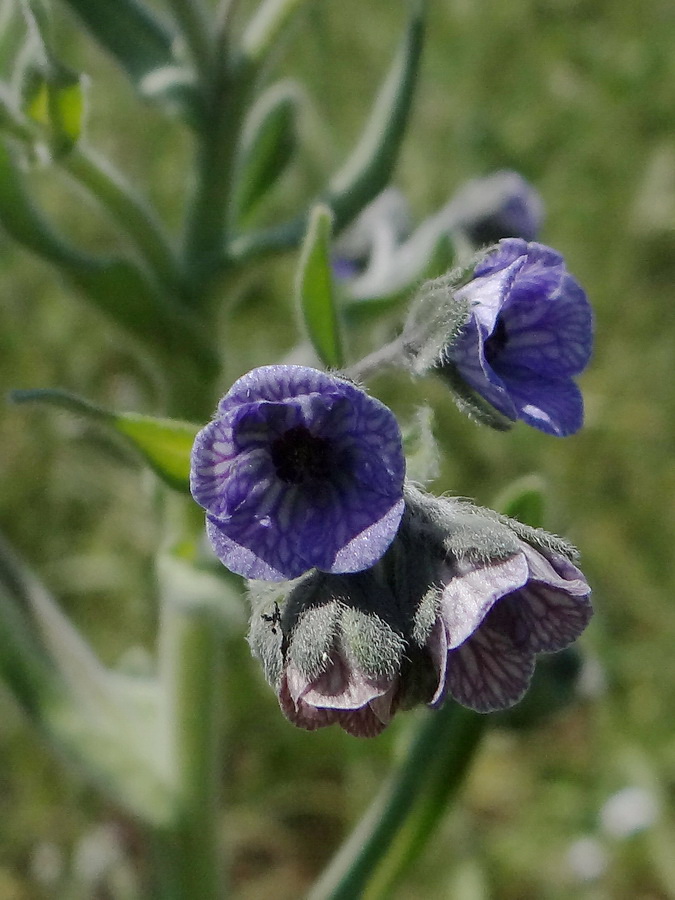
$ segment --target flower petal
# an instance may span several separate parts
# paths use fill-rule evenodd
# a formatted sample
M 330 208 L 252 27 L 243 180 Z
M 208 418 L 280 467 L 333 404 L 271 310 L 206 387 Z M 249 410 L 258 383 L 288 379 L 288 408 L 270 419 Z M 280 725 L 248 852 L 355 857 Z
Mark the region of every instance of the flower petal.
M 292 724 L 310 731 L 329 726 L 338 721 L 339 712 L 332 710 L 313 707 L 302 702 L 296 704 L 290 693 L 285 673 L 282 678 L 279 690 L 279 703 L 283 713 Z
M 565 272 L 561 280 L 556 274 L 558 285 L 554 285 L 552 291 L 542 293 L 541 274 L 533 283 L 532 296 L 522 296 L 516 291 L 527 272 L 524 268 L 500 316 L 508 339 L 493 363 L 494 368 L 507 381 L 509 368 L 527 368 L 547 378 L 568 377 L 579 373 L 587 366 L 591 354 L 593 333 L 592 312 L 584 291 L 572 277 Z
M 534 670 L 534 654 L 517 647 L 508 636 L 495 629 L 486 621 L 474 634 L 457 649 L 449 653 L 447 675 L 449 693 L 461 704 L 482 713 L 508 708 L 518 702 L 526 691 Z
M 355 535 L 335 554 L 331 567 L 331 571 L 337 573 L 347 573 L 360 571 L 373 565 L 380 559 L 391 543 L 392 538 L 398 528 L 404 509 L 404 501 L 400 500 L 385 513 L 379 520 Z
M 583 398 L 577 385 L 570 379 L 549 379 L 538 376 L 522 374 L 517 377 L 510 376 L 507 383 L 507 390 L 518 412 L 518 417 L 530 425 L 544 432 L 561 438 L 575 433 L 582 427 L 584 414 Z
M 257 546 L 256 552 L 238 543 L 227 536 L 218 522 L 207 516 L 206 527 L 207 536 L 218 559 L 231 571 L 248 579 L 271 581 L 282 581 L 301 574 L 306 570 L 300 567 L 295 576 L 290 576 L 286 567 L 281 570 L 263 559 Z
M 485 335 L 473 319 L 467 326 L 447 355 L 454 363 L 465 382 L 497 410 L 514 422 L 518 416 L 517 410 L 502 379 L 487 362 L 484 351 Z
M 477 567 L 471 565 L 465 573 L 450 574 L 442 591 L 439 613 L 446 630 L 448 650 L 452 650 L 460 645 L 476 630 L 497 601 L 505 595 L 522 587 L 527 580 L 528 570 L 526 559 L 522 552 L 514 556 Z
M 520 618 L 525 632 L 527 645 L 534 653 L 558 651 L 569 645 L 579 637 L 590 621 L 593 610 L 588 597 L 576 597 L 563 590 L 557 590 L 541 583 L 529 582 L 526 586 L 507 599 Z

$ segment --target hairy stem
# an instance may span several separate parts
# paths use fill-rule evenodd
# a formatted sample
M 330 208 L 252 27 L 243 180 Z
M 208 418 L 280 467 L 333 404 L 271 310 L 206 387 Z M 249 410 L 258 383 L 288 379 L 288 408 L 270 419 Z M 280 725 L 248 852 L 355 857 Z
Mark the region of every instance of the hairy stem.
M 217 619 L 207 607 L 167 601 L 162 612 L 160 647 L 161 676 L 167 699 L 165 720 L 171 767 L 177 792 L 177 813 L 172 827 L 156 835 L 157 850 L 163 865 L 171 874 L 166 880 L 169 900 L 222 900 L 225 896 L 223 884 L 223 864 L 219 836 L 219 814 L 220 800 L 219 777 L 221 708 L 220 685 L 222 639 Z

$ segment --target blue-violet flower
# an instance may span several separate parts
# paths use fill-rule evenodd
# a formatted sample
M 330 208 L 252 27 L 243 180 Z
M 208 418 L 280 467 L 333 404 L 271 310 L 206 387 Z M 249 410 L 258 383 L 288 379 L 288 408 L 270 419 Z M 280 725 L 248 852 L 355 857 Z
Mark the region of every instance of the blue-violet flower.
M 295 578 L 312 568 L 337 573 L 360 571 L 372 565 L 382 556 L 396 534 L 404 506 L 402 495 L 405 465 L 399 428 L 392 411 L 347 380 L 303 366 L 273 365 L 254 369 L 236 382 L 220 402 L 216 418 L 197 434 L 192 452 L 191 491 L 196 501 L 207 510 L 207 534 L 219 559 L 228 569 L 245 577 L 273 581 Z
M 577 432 L 583 422 L 583 399 L 573 377 L 585 368 L 591 355 L 593 334 L 592 312 L 585 293 L 576 280 L 567 272 L 563 258 L 555 251 L 541 244 L 513 238 L 501 240 L 495 249 L 484 257 L 475 268 L 473 279 L 456 293 L 456 299 L 470 303 L 470 316 L 456 340 L 444 350 L 439 368 L 450 367 L 473 390 L 510 421 L 520 420 L 551 435 L 564 436 Z

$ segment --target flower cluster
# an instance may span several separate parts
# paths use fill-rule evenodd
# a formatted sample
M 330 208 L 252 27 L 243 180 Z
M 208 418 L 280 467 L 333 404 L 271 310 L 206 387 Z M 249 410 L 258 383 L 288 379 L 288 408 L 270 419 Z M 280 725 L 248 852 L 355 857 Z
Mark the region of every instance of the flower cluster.
M 509 421 L 521 420 L 549 434 L 563 437 L 576 432 L 583 424 L 583 399 L 573 378 L 587 366 L 591 355 L 593 332 L 592 312 L 585 293 L 578 283 L 567 271 L 563 258 L 553 250 L 541 244 L 515 239 L 503 239 L 493 251 L 484 256 L 475 268 L 473 279 L 455 294 L 455 302 L 469 305 L 469 317 L 458 337 L 444 349 L 437 369 L 454 383 L 458 377 Z
M 405 467 L 399 427 L 390 409 L 348 381 L 302 366 L 267 366 L 253 370 L 238 380 L 219 404 L 216 418 L 197 434 L 192 454 L 191 483 L 192 496 L 207 511 L 207 534 L 218 557 L 230 570 L 245 577 L 275 581 L 294 578 L 313 568 L 328 572 L 355 572 L 369 567 L 382 556 L 396 533 L 403 510 L 402 492 Z
M 293 586 L 288 595 L 252 588 L 253 609 L 250 642 L 278 696 L 283 711 L 294 724 L 311 730 L 335 723 L 353 735 L 371 736 L 382 731 L 397 710 L 421 703 L 438 706 L 449 696 L 480 713 L 508 708 L 522 697 L 532 677 L 536 655 L 561 649 L 576 639 L 591 619 L 590 587 L 572 561 L 573 550 L 558 538 L 458 500 L 436 499 L 413 488 L 406 489 L 406 510 L 396 539 L 380 562 L 359 575 L 335 576 L 312 573 Z
M 590 589 L 569 546 L 553 536 L 456 499 L 437 499 L 406 483 L 401 433 L 392 411 L 344 377 L 301 366 L 279 365 L 259 368 L 238 379 L 219 404 L 215 418 L 198 433 L 192 453 L 191 491 L 206 513 L 207 533 L 216 555 L 232 571 L 250 579 L 253 610 L 249 640 L 290 722 L 311 730 L 335 723 L 358 737 L 381 733 L 397 710 L 423 703 L 436 708 L 449 697 L 478 712 L 502 711 L 517 702 L 528 688 L 538 654 L 562 650 L 579 636 L 591 618 Z M 435 296 L 423 297 L 398 343 L 421 372 L 434 364 L 456 389 L 458 382 L 509 421 L 521 419 L 550 434 L 567 435 L 581 427 L 583 402 L 573 378 L 588 363 L 592 340 L 592 317 L 586 297 L 558 254 L 543 245 L 507 238 L 485 254 L 465 286 L 445 291 L 440 310 L 434 312 Z M 438 363 L 438 346 L 453 334 Z

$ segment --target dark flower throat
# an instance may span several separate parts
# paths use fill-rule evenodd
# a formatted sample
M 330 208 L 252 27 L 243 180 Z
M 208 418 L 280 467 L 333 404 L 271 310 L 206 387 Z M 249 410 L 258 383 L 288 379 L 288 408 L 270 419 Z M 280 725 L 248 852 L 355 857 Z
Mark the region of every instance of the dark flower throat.
M 484 347 L 484 352 L 486 360 L 490 365 L 497 358 L 507 345 L 508 341 L 508 334 L 502 318 L 498 318 L 492 333 L 485 342 Z
M 315 436 L 304 426 L 297 426 L 287 431 L 271 444 L 271 455 L 278 477 L 283 481 L 290 484 L 299 484 L 311 480 L 324 480 L 330 475 L 330 445 L 327 440 Z

